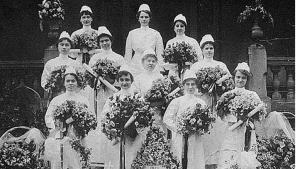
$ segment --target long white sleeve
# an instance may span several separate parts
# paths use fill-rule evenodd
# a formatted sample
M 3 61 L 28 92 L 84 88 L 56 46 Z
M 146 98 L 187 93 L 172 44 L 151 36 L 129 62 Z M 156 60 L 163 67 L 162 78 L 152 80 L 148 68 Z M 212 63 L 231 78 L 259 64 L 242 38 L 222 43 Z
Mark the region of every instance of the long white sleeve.
M 177 114 L 179 110 L 179 106 L 178 99 L 173 99 L 175 100 L 172 100 L 168 107 L 167 108 L 167 109 L 163 118 L 163 121 L 166 125 L 168 129 L 174 132 L 178 131 L 176 129 L 176 127 L 175 122 Z
M 133 51 L 132 44 L 132 32 L 129 32 L 126 42 L 125 55 L 124 60 L 125 58 L 126 63 L 129 63 L 131 61 L 132 57 L 132 49 Z
M 158 60 L 158 65 L 161 65 L 163 63 L 163 59 L 162 56 L 164 48 L 163 47 L 163 40 L 159 32 L 157 32 L 155 46 L 157 56 Z
M 203 58 L 202 51 L 198 43 L 195 39 L 192 39 L 193 43 L 193 47 L 195 50 L 198 57 L 198 60 L 202 60 Z
M 50 67 L 49 61 L 45 64 L 44 69 L 42 73 L 41 80 L 41 84 L 42 88 L 46 89 L 45 88 L 45 86 L 47 82 L 47 78 L 50 76 L 51 70 L 51 65 Z
M 50 103 L 46 112 L 45 117 L 45 122 L 47 127 L 53 129 L 55 128 L 55 126 L 53 112 L 56 106 L 56 98 L 54 98 Z

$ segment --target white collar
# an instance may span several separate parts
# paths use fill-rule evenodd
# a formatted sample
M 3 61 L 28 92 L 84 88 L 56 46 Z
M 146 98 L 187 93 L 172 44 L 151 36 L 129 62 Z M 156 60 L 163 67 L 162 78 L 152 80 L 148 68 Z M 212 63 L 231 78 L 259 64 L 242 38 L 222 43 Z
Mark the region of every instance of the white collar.
M 106 54 L 110 54 L 112 51 L 112 49 L 108 49 L 110 50 L 103 50 L 103 53 Z
M 182 39 L 186 38 L 186 35 L 185 34 L 181 35 L 177 35 L 176 33 L 176 38 Z
M 194 94 L 185 93 L 184 96 L 185 98 L 190 99 L 194 98 L 195 97 Z
M 66 95 L 71 96 L 76 96 L 77 95 L 76 91 L 66 91 Z
M 92 29 L 90 24 L 89 26 L 83 25 L 83 29 L 82 27 L 83 31 L 90 30 Z
M 58 57 L 62 59 L 68 59 L 68 55 L 62 54 L 60 53 Z
M 149 29 L 149 25 L 147 26 L 141 26 L 140 28 L 143 30 L 148 30 Z

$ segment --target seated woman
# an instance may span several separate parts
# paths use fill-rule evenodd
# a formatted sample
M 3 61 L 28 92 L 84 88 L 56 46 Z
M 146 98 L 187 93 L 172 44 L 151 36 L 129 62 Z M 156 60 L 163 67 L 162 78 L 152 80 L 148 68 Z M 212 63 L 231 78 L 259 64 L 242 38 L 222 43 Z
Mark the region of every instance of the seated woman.
M 133 85 L 137 91 L 139 93 L 144 97 L 147 92 L 151 87 L 152 86 L 152 82 L 160 78 L 161 80 L 162 78 L 163 80 L 164 76 L 158 72 L 154 71 L 158 60 L 156 55 L 153 49 L 149 48 L 150 49 L 145 50 L 142 57 L 141 61 L 144 68 L 144 72 L 135 77 L 135 81 L 133 84 Z M 162 118 L 160 113 L 161 113 L 159 108 L 156 108 L 155 111 L 154 118 L 155 120 L 153 124 L 156 124 L 164 128 L 164 126 L 162 122 Z
M 227 115 L 223 116 L 221 116 L 222 120 L 226 122 L 227 124 L 225 130 L 224 137 L 222 140 L 221 146 L 221 150 L 230 150 L 228 151 L 221 151 L 219 155 L 219 160 L 218 167 L 222 168 L 227 167 L 233 159 L 237 159 L 237 158 L 243 150 L 244 151 L 249 151 L 245 149 L 245 147 L 248 143 L 245 142 L 246 122 L 245 122 L 233 130 L 229 130 L 229 126 L 230 127 L 237 122 L 237 117 L 236 115 L 232 113 L 228 113 Z M 243 62 L 244 63 L 239 63 L 235 70 L 233 74 L 234 74 L 235 89 L 232 90 L 234 91 L 238 91 L 247 93 L 248 95 L 252 95 L 255 100 L 260 100 L 259 96 L 254 91 L 250 91 L 246 89 L 245 88 L 247 82 L 248 82 L 251 75 L 250 73 L 250 69 L 247 63 Z M 248 169 L 254 169 L 257 167 L 258 163 L 259 162 L 254 159 L 252 159 L 252 166 Z
M 63 145 L 63 169 L 68 167 L 73 169 L 77 169 L 82 167 L 79 154 L 72 148 L 68 140 L 73 139 L 83 139 L 78 136 L 76 132 L 72 123 L 72 118 L 68 118 L 67 120 L 61 122 L 66 126 L 66 132 L 62 129 L 59 122 L 54 118 L 54 114 L 58 111 L 57 107 L 62 105 L 66 101 L 73 101 L 76 103 L 82 103 L 88 106 L 88 101 L 85 97 L 81 95 L 76 93 L 77 87 L 78 89 L 78 84 L 79 80 L 74 68 L 68 67 L 63 78 L 64 86 L 67 92 L 56 97 L 51 101 L 46 113 L 45 117 L 45 121 L 46 125 L 50 130 L 50 136 L 45 142 L 45 156 L 51 163 L 51 168 L 54 169 L 60 168 L 61 164 L 61 150 L 60 146 Z M 62 111 L 61 113 L 66 113 L 66 111 Z M 63 136 L 61 136 L 61 132 L 63 132 Z
M 195 73 L 189 70 L 187 70 L 184 75 L 183 80 L 184 96 L 179 97 L 172 100 L 168 107 L 164 116 L 163 121 L 166 125 L 168 129 L 172 131 L 172 150 L 174 154 L 177 158 L 181 160 L 183 152 L 182 153 L 183 145 L 182 141 L 184 136 L 178 133 L 177 132 L 176 122 L 176 118 L 180 116 L 188 107 L 193 106 L 199 103 L 202 105 L 207 105 L 202 99 L 198 98 L 194 95 L 197 89 L 197 82 Z M 197 134 L 190 135 L 188 139 L 188 153 L 187 157 L 188 161 L 187 166 L 188 169 L 204 169 L 205 167 L 204 149 L 203 146 L 202 136 L 196 133 Z

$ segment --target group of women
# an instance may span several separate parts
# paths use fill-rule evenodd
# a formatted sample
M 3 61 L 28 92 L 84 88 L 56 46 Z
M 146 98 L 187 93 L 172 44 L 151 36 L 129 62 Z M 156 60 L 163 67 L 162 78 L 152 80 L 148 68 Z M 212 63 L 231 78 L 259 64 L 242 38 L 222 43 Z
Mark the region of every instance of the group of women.
M 131 94 L 136 90 L 142 97 L 150 89 L 153 81 L 159 78 L 165 78 L 160 72 L 163 68 L 163 62 L 162 55 L 164 47 L 162 38 L 159 32 L 153 29 L 149 28 L 149 23 L 152 18 L 151 10 L 147 4 L 142 4 L 139 9 L 136 16 L 142 27 L 133 30 L 129 32 L 126 42 L 126 49 L 124 57 L 112 51 L 111 46 L 113 42 L 113 37 L 106 27 L 99 27 L 98 31 L 98 43 L 102 51 L 92 56 L 89 62 L 90 66 L 94 65 L 99 59 L 108 59 L 113 61 L 116 67 L 120 68 L 117 78 L 109 83 L 121 87 L 120 92 L 114 93 L 108 88 L 99 88 L 98 95 L 94 98 L 94 90 L 87 91 L 87 94 L 83 94 L 78 88 L 79 79 L 72 68 L 68 68 L 65 73 L 63 81 L 66 92 L 57 96 L 51 101 L 45 116 L 46 125 L 51 129 L 52 136 L 47 140 L 55 138 L 55 121 L 53 117 L 53 108 L 66 100 L 73 100 L 76 102 L 83 102 L 93 110 L 94 99 L 97 100 L 97 109 L 98 125 L 97 130 L 91 131 L 84 141 L 85 146 L 92 147 L 91 162 L 98 162 L 108 164 L 112 164 L 113 168 L 119 168 L 119 151 L 117 143 L 112 144 L 100 130 L 101 119 L 105 115 L 102 113 L 110 109 L 108 98 L 122 95 Z M 187 107 L 192 106 L 198 103 L 211 106 L 214 104 L 208 94 L 202 94 L 197 89 L 197 80 L 195 72 L 202 68 L 219 66 L 229 74 L 230 73 L 225 64 L 219 61 L 213 59 L 215 46 L 214 41 L 211 35 L 204 35 L 199 45 L 195 39 L 185 35 L 185 31 L 187 24 L 186 18 L 180 13 L 174 20 L 174 30 L 177 36 L 167 42 L 167 46 L 175 43 L 184 41 L 193 47 L 197 53 L 198 61 L 191 66 L 190 70 L 187 70 L 183 76 L 182 81 L 184 92 L 184 96 L 174 99 L 169 105 L 163 117 L 158 114 L 154 115 L 155 122 L 154 123 L 166 131 L 166 128 L 172 132 L 172 151 L 180 160 L 182 153 L 182 136 L 176 132 L 175 120 Z M 227 129 L 236 122 L 218 118 L 210 135 L 203 136 L 196 134 L 189 136 L 187 169 L 205 169 L 205 160 L 209 154 L 219 149 L 229 149 L 239 151 L 243 151 L 245 135 L 245 126 L 240 127 L 232 132 Z M 67 32 L 63 32 L 59 38 L 57 45 L 59 53 L 58 57 L 47 62 L 44 68 L 41 84 L 44 88 L 47 78 L 56 66 L 65 65 L 69 67 L 77 67 L 81 64 L 68 55 L 73 43 L 74 36 L 82 33 L 87 30 L 92 30 L 91 25 L 93 14 L 92 10 L 88 6 L 83 6 L 80 12 L 81 16 L 80 18 L 83 28 L 76 31 L 70 37 Z M 136 138 L 126 137 L 126 168 L 129 168 L 137 153 L 141 147 L 145 137 L 144 131 L 141 131 Z M 235 90 L 244 90 L 251 73 L 247 63 L 243 63 L 238 65 L 233 74 L 235 85 Z M 211 161 L 210 164 L 217 164 L 221 168 L 236 154 L 232 153 L 226 153 L 221 157 Z M 63 164 L 70 168 L 77 169 L 79 165 L 76 161 L 80 157 L 75 157 L 71 150 L 69 152 L 73 156 L 65 155 L 71 161 Z M 58 159 L 52 159 L 52 169 L 59 165 Z M 66 121 L 67 124 L 72 124 L 72 121 Z

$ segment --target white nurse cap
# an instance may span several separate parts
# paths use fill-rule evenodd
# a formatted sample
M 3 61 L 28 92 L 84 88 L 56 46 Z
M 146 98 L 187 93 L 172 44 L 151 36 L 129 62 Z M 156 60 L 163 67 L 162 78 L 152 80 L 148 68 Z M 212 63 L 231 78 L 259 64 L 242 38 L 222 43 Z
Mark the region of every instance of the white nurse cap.
M 87 12 L 93 13 L 90 7 L 89 7 L 85 5 L 81 7 L 80 13 L 84 11 L 89 11 Z
M 180 14 L 176 16 L 174 20 L 174 24 L 176 21 L 182 21 L 187 25 L 186 17 L 181 14 Z

